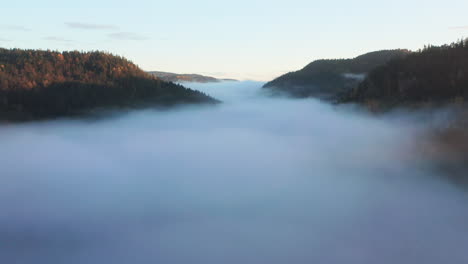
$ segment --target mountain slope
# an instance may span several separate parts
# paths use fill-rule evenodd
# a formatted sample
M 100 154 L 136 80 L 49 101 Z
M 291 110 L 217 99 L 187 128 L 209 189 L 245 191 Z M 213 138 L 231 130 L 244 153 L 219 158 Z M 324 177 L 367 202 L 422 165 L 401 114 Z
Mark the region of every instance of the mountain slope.
M 365 80 L 357 87 L 345 93 L 341 99 L 342 102 L 359 102 L 363 103 L 370 102 L 391 105 L 414 104 L 424 103 L 463 102 L 468 95 L 468 40 L 439 47 L 432 46 L 418 52 L 413 53 L 403 58 L 393 60 L 386 64 L 371 71 Z
M 351 89 L 356 86 L 363 79 L 364 75 L 374 68 L 396 58 L 404 56 L 410 53 L 406 50 L 385 50 L 368 53 L 352 59 L 318 60 L 311 63 L 299 71 L 288 73 L 264 85 L 264 88 L 267 88 L 274 92 L 280 92 L 295 97 L 323 97 L 327 98 L 332 97 L 344 90 Z
M 151 76 L 126 59 L 106 53 L 98 52 L 58 52 L 34 50 L 6 49 L 0 49 L 0 120 L 26 120 L 66 116 L 84 113 L 97 108 L 120 107 L 136 107 L 152 105 L 170 105 L 180 103 L 198 103 L 215 102 L 217 101 L 199 92 L 188 89 L 180 85 L 159 80 Z
M 431 132 L 421 138 L 422 143 L 419 149 L 421 154 L 430 160 L 431 165 L 436 168 L 456 182 L 468 186 L 468 105 L 466 104 L 468 96 L 468 39 L 439 47 L 430 46 L 418 52 L 413 53 L 403 58 L 393 60 L 384 65 L 372 70 L 360 85 L 342 95 L 338 102 L 345 103 L 358 103 L 375 112 L 381 112 L 398 107 L 422 109 L 428 110 L 437 109 L 442 106 L 444 110 L 443 120 L 444 126 L 434 128 Z
M 219 79 L 212 77 L 196 74 L 182 74 L 165 72 L 157 71 L 150 71 L 148 73 L 164 81 L 171 82 L 187 82 L 208 83 L 214 82 L 229 81 L 234 81 L 236 80 L 228 79 Z

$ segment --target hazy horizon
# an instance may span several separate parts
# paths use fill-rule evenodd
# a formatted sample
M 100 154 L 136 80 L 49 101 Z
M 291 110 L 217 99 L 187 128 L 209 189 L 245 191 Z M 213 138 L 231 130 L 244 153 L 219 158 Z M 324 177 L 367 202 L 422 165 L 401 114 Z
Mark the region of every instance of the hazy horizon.
M 196 73 L 216 77 L 268 81 L 286 72 L 298 70 L 314 60 L 332 58 L 351 58 L 370 51 L 398 48 L 416 50 L 427 44 L 440 45 L 468 36 L 468 23 L 465 12 L 468 8 L 468 2 L 463 0 L 411 2 L 400 0 L 389 2 L 362 0 L 352 2 L 341 0 L 322 2 L 300 0 L 286 1 L 268 1 L 264 0 L 225 2 L 210 0 L 194 1 L 159 1 L 139 0 L 130 2 L 124 1 L 99 1 L 83 0 L 72 5 L 56 0 L 35 1 L 27 0 L 19 2 L 10 1 L 2 6 L 4 12 L 0 24 L 0 47 L 30 49 L 75 50 L 100 50 L 126 57 L 148 71 L 161 71 L 181 73 Z

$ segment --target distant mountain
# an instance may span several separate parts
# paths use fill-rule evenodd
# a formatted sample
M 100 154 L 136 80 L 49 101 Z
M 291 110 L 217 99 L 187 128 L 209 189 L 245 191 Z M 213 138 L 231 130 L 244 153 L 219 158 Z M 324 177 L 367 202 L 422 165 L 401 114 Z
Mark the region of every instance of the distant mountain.
M 415 104 L 448 103 L 455 102 L 461 104 L 468 98 L 468 40 L 466 40 L 439 47 L 430 46 L 418 52 L 415 52 L 407 56 L 390 61 L 386 64 L 376 68 L 370 72 L 363 82 L 353 89 L 342 95 L 340 102 L 350 102 L 365 103 L 373 108 L 397 106 L 408 104 Z
M 383 50 L 365 54 L 353 59 L 318 60 L 311 63 L 299 71 L 291 72 L 279 77 L 272 81 L 265 84 L 263 88 L 267 88 L 272 92 L 285 94 L 295 97 L 315 97 L 330 98 L 344 91 L 356 87 L 365 77 L 367 73 L 376 67 L 384 64 L 393 59 L 403 57 L 410 53 L 408 50 Z
M 205 76 L 197 74 L 182 74 L 165 72 L 155 71 L 150 71 L 148 73 L 164 81 L 171 82 L 187 82 L 208 83 L 226 81 L 235 81 L 237 80 L 229 79 L 218 79 L 213 77 Z
M 0 120 L 29 120 L 67 116 L 87 113 L 92 110 L 105 108 L 136 107 L 163 105 L 171 105 L 181 103 L 216 103 L 216 100 L 200 92 L 189 89 L 177 84 L 167 82 L 157 79 L 140 69 L 134 64 L 124 58 L 101 52 L 58 52 L 34 50 L 6 49 L 0 49 Z

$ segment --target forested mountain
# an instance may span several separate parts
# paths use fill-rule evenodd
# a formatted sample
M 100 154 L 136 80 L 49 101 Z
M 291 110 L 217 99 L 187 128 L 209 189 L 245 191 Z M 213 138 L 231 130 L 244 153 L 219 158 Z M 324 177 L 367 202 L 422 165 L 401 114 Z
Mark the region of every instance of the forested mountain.
M 449 114 L 444 115 L 445 126 L 434 129 L 427 140 L 423 139 L 424 144 L 421 148 L 422 154 L 429 158 L 432 164 L 459 183 L 468 184 L 468 108 L 466 102 L 468 95 L 468 40 L 463 40 L 449 45 L 439 46 L 428 46 L 407 56 L 393 60 L 371 71 L 365 79 L 355 88 L 342 95 L 338 102 L 345 103 L 349 102 L 362 104 L 372 111 L 381 112 L 397 107 L 429 109 L 436 109 L 441 106 L 450 107 Z
M 311 63 L 299 71 L 288 73 L 264 85 L 264 88 L 269 88 L 271 91 L 283 93 L 295 97 L 323 97 L 327 98 L 332 97 L 345 90 L 351 89 L 358 85 L 359 83 L 369 71 L 376 67 L 384 64 L 392 59 L 406 56 L 410 52 L 406 50 L 383 50 L 365 54 L 352 59 L 317 60 Z
M 364 81 L 357 87 L 344 94 L 340 101 L 343 102 L 354 102 L 365 103 L 372 107 L 387 106 L 409 104 L 446 103 L 453 102 L 462 103 L 468 95 L 468 40 L 463 40 L 458 42 L 438 47 L 434 46 L 428 46 L 403 58 L 393 60 L 384 65 L 372 70 Z
M 35 50 L 5 49 L 0 49 L 0 120 L 25 120 L 57 117 L 78 114 L 98 108 L 107 107 L 135 107 L 145 105 L 168 105 L 180 103 L 216 102 L 217 101 L 199 92 L 188 89 L 180 85 L 163 81 L 151 76 L 126 59 L 103 52 L 59 52 Z
M 187 82 L 208 83 L 226 81 L 235 81 L 237 80 L 227 79 L 219 79 L 212 77 L 196 74 L 182 74 L 165 72 L 157 71 L 150 71 L 148 73 L 162 80 L 170 82 Z

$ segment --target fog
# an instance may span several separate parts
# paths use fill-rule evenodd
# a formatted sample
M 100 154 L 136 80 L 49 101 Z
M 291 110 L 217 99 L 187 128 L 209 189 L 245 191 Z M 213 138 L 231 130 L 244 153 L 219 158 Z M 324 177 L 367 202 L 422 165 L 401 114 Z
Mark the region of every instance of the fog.
M 0 263 L 31 264 L 157 263 L 166 264 L 192 263 L 215 264 L 307 263 L 396 264 L 468 263 L 468 195 L 432 168 L 430 161 L 415 154 L 414 143 L 423 136 L 429 123 L 420 120 L 437 121 L 420 114 L 393 114 L 377 117 L 369 115 L 355 107 L 337 107 L 311 99 L 297 100 L 266 97 L 260 91 L 261 84 L 254 82 L 227 82 L 214 84 L 188 84 L 192 88 L 201 90 L 225 102 L 216 106 L 181 107 L 166 111 L 154 110 L 136 111 L 100 120 L 65 120 L 0 126 Z

